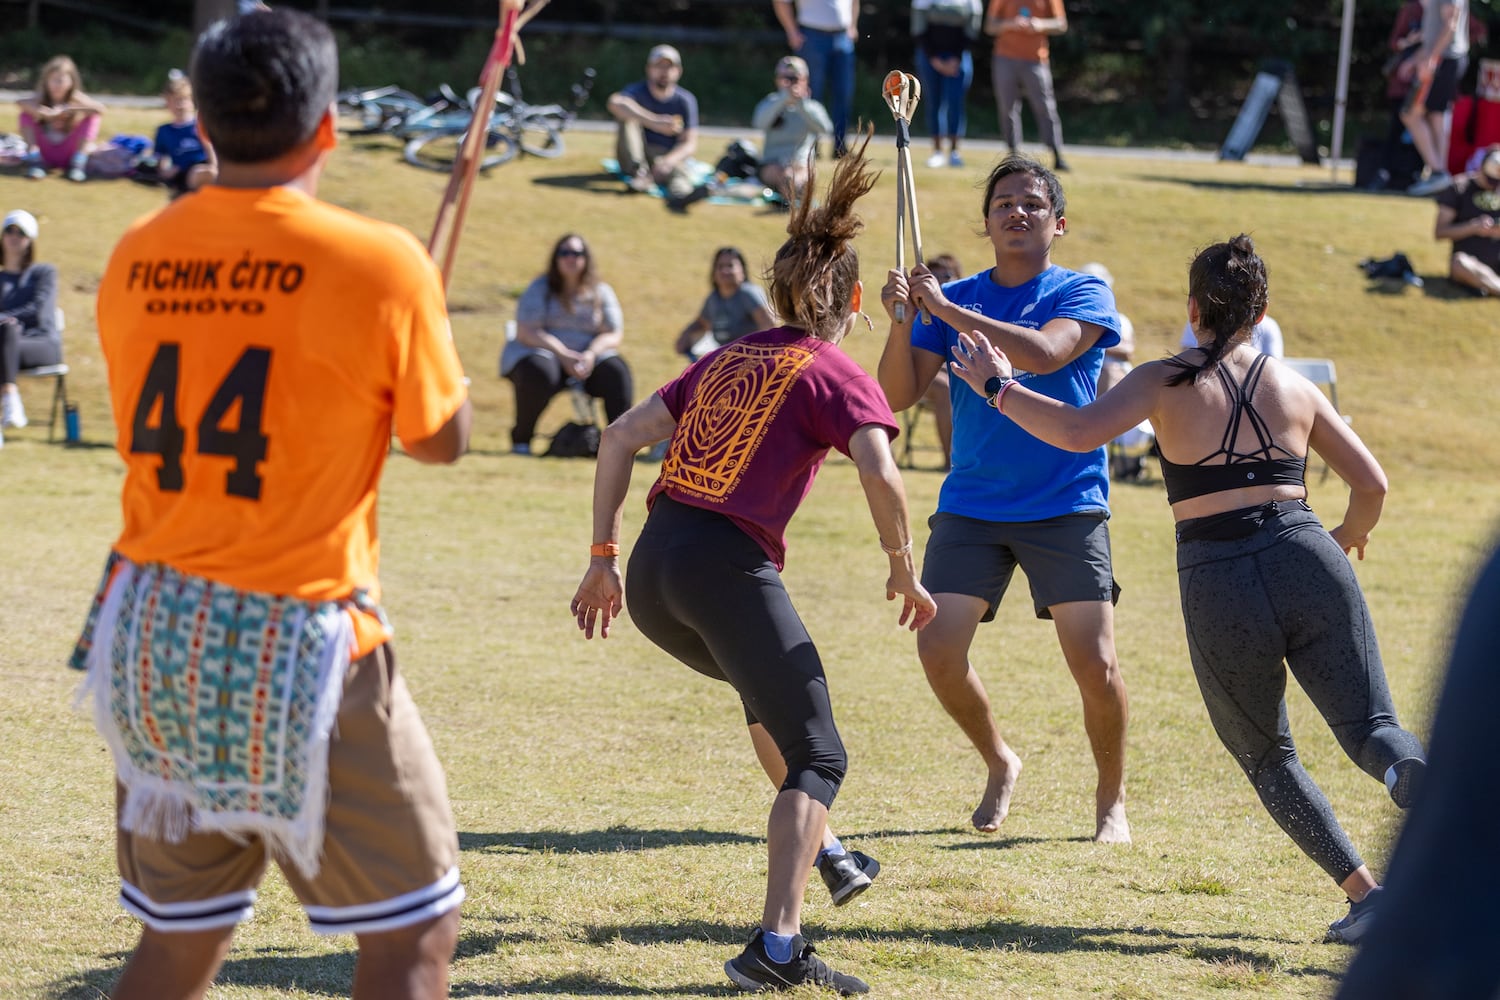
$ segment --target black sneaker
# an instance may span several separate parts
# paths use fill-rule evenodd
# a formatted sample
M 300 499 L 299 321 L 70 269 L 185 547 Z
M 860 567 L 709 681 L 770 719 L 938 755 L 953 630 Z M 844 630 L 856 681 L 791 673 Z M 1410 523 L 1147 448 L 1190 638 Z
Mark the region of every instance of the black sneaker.
M 705 184 L 700 184 L 684 195 L 670 197 L 667 201 L 668 208 L 676 212 L 685 212 L 688 207 L 697 202 L 708 198 L 711 192 L 709 186 Z
M 880 870 L 879 862 L 858 850 L 844 853 L 820 855 L 817 864 L 818 870 L 830 893 L 835 906 L 842 906 L 867 889 Z
M 834 971 L 816 956 L 814 948 L 800 935 L 794 936 L 792 944 L 793 959 L 783 964 L 771 960 L 764 949 L 762 928 L 757 928 L 741 954 L 725 963 L 726 974 L 740 988 L 747 991 L 784 990 L 808 983 L 832 989 L 844 996 L 868 993 L 868 985 L 856 977 Z
M 1324 939 L 1325 943 L 1357 944 L 1371 928 L 1383 890 L 1379 885 L 1369 891 L 1363 900 L 1357 903 L 1350 901 L 1348 915 L 1331 924 Z

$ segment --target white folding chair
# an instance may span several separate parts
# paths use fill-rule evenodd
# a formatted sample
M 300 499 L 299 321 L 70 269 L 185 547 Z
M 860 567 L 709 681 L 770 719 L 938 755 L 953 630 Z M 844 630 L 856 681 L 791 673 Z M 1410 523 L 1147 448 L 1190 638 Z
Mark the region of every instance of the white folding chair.
M 34 378 L 54 378 L 55 382 L 49 421 L 49 441 L 56 441 L 56 427 L 60 417 L 64 416 L 67 407 L 66 378 L 70 368 L 66 363 L 60 363 L 20 369 L 18 373 L 21 377 Z M 56 324 L 60 335 L 64 328 L 65 322 L 63 311 L 60 306 L 56 310 Z
M 1326 358 L 1311 358 L 1285 357 L 1280 359 L 1282 363 L 1315 384 L 1323 391 L 1346 424 L 1352 424 L 1352 418 L 1341 411 L 1338 398 L 1336 368 L 1333 360 Z M 1326 479 L 1329 469 L 1325 461 L 1321 479 Z

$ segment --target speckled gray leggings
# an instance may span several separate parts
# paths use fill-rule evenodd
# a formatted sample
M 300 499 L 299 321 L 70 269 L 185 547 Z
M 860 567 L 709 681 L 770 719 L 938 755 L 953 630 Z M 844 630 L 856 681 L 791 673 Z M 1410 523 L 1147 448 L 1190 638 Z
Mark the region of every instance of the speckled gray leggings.
M 1339 883 L 1363 864 L 1326 798 L 1300 764 L 1289 727 L 1284 696 L 1287 666 L 1329 725 L 1344 751 L 1361 769 L 1379 780 L 1397 759 L 1424 755 L 1418 739 L 1398 724 L 1366 603 L 1347 556 L 1304 504 L 1282 502 L 1250 535 L 1229 540 L 1178 542 L 1179 588 L 1192 664 L 1213 726 L 1224 745 L 1240 764 L 1269 813 L 1298 846 Z

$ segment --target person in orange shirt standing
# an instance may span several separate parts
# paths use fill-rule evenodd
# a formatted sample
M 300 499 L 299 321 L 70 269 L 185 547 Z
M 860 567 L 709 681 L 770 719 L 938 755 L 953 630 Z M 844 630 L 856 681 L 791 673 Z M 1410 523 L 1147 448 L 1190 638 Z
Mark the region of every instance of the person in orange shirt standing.
M 1002 136 L 1012 153 L 1016 152 L 1022 135 L 1020 99 L 1024 95 L 1038 123 L 1041 142 L 1053 151 L 1055 171 L 1066 171 L 1068 166 L 1062 152 L 1062 131 L 1055 99 L 1049 56 L 1049 37 L 1067 32 L 1067 20 L 1063 0 L 990 0 L 984 25 L 985 32 L 995 37 L 991 67 Z
M 267 864 L 275 859 L 318 933 L 354 933 L 359 945 L 353 997 L 445 998 L 464 890 L 457 873 L 458 844 L 441 765 L 396 665 L 379 602 L 376 491 L 393 432 L 418 462 L 450 463 L 466 451 L 471 414 L 438 269 L 410 233 L 316 200 L 318 181 L 336 140 L 337 49 L 325 24 L 290 9 L 257 11 L 213 24 L 198 40 L 190 68 L 201 128 L 219 157 L 217 181 L 133 224 L 117 244 L 100 284 L 97 314 L 124 477 L 123 524 L 72 664 L 86 669 L 97 725 L 115 760 L 120 901 L 146 927 L 112 994 L 113 998 L 202 998 L 225 958 L 236 923 L 249 917 Z

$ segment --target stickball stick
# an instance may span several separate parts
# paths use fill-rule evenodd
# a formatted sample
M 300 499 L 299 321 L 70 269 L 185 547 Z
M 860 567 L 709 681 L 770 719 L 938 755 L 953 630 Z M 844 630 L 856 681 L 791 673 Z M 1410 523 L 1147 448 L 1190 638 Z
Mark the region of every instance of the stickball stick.
M 921 87 L 916 77 L 899 71 L 891 71 L 885 78 L 882 89 L 885 102 L 892 112 L 896 124 L 897 160 L 897 189 L 896 251 L 898 268 L 905 268 L 905 247 L 904 230 L 908 220 L 911 228 L 916 260 L 920 265 L 924 259 L 910 149 L 910 120 L 920 99 Z M 905 320 L 905 304 L 896 304 L 895 317 L 899 323 Z M 924 323 L 931 322 L 925 311 L 921 316 Z

